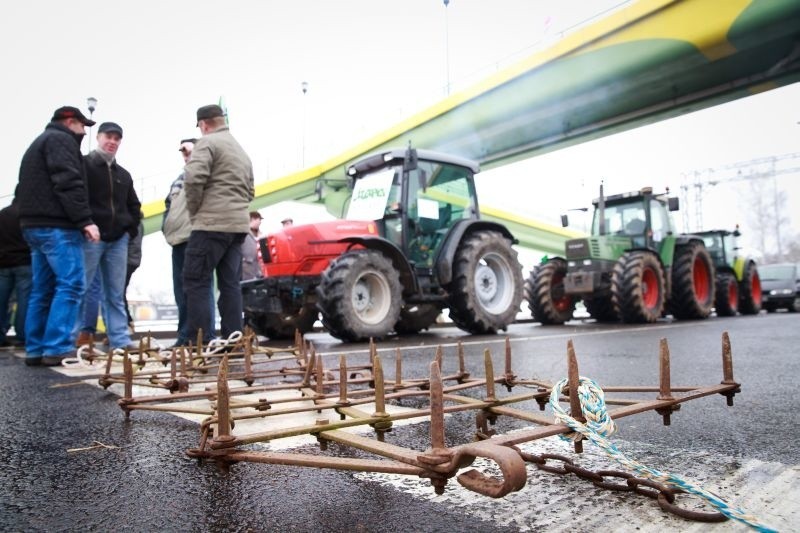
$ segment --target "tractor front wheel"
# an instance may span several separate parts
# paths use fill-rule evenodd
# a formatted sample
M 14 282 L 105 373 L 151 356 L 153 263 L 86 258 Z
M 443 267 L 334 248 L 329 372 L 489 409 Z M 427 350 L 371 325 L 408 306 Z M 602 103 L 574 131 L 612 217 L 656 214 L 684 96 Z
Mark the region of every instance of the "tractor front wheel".
M 619 311 L 615 307 L 614 303 L 610 294 L 592 297 L 584 299 L 584 304 L 590 316 L 598 322 L 606 323 L 619 321 Z
M 652 323 L 661 317 L 665 302 L 665 281 L 663 269 L 659 260 L 654 254 L 648 252 L 635 251 L 625 253 L 618 261 L 615 266 L 612 277 L 612 301 L 620 313 L 622 320 L 627 323 Z
M 359 250 L 344 254 L 331 262 L 323 274 L 317 290 L 317 305 L 322 317 L 323 324 L 333 336 L 345 341 L 354 342 L 365 340 L 370 338 L 379 339 L 391 332 L 398 320 L 402 304 L 401 289 L 398 272 L 389 259 L 379 252 L 368 250 Z
M 750 260 L 745 267 L 739 291 L 740 299 L 740 310 L 742 314 L 758 314 L 762 306 L 762 292 L 760 278 L 755 263 Z
M 674 317 L 678 319 L 703 319 L 708 317 L 714 304 L 715 287 L 714 283 L 715 271 L 712 260 L 708 251 L 703 245 L 697 242 L 692 242 L 686 245 L 676 248 L 672 272 L 672 294 L 670 300 L 670 309 Z
M 522 298 L 522 279 L 521 268 L 515 251 L 510 240 L 497 231 L 478 231 L 464 237 L 455 254 L 453 261 L 453 275 L 448 302 L 451 318 L 457 327 L 474 334 L 496 333 L 507 328 L 515 319 L 519 311 Z
M 732 316 L 736 315 L 738 309 L 739 295 L 738 285 L 734 276 L 729 273 L 719 273 L 716 285 L 715 308 L 718 316 Z
M 534 268 L 524 286 L 525 297 L 532 315 L 533 319 L 545 325 L 560 325 L 572 319 L 575 306 L 575 299 L 565 293 L 564 284 L 564 279 L 567 273 L 567 263 L 563 259 L 555 258 Z

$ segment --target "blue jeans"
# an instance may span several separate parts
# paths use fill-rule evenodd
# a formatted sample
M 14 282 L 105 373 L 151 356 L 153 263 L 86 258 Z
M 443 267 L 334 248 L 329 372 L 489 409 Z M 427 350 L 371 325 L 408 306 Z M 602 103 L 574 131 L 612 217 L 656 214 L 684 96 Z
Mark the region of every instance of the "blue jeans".
M 189 340 L 196 343 L 196 338 L 188 339 L 188 329 L 186 296 L 183 285 L 183 271 L 186 247 L 188 243 L 181 243 L 173 247 L 172 252 L 172 262 L 173 288 L 174 296 L 178 310 L 178 327 L 176 344 L 181 345 L 186 345 Z M 210 320 L 207 325 L 203 327 L 204 333 L 204 343 L 210 341 L 215 335 L 215 307 L 213 285 L 212 279 L 208 302 Z
M 31 250 L 32 266 L 32 284 L 25 324 L 27 357 L 54 356 L 69 353 L 74 347 L 74 327 L 85 288 L 85 276 L 83 247 L 84 239 L 80 230 L 56 228 L 23 228 L 23 235 Z
M 14 267 L 0 268 L 0 343 L 5 342 L 7 332 L 10 326 L 9 302 L 13 291 L 15 293 L 16 305 L 16 311 L 14 315 L 14 327 L 17 340 L 21 342 L 25 341 L 25 322 L 32 283 L 32 270 L 30 265 L 23 265 Z
M 98 269 L 84 296 L 82 323 L 80 329 L 83 332 L 91 333 L 92 335 L 96 334 L 100 305 L 100 301 L 102 293 L 102 277 Z
M 192 230 L 185 253 L 183 277 L 187 306 L 188 335 L 190 339 L 196 337 L 198 329 L 209 323 L 209 314 L 206 305 L 210 295 L 213 275 L 216 271 L 218 289 L 220 294 L 218 303 L 221 320 L 221 334 L 224 339 L 236 331 L 241 331 L 243 327 L 243 318 L 242 297 L 240 285 L 241 275 L 241 244 L 245 237 L 245 233 L 234 233 Z
M 127 233 L 115 241 L 111 242 L 85 242 L 83 248 L 86 265 L 86 281 L 87 287 L 93 280 L 98 270 L 102 278 L 102 286 L 101 303 L 108 337 L 111 349 L 126 347 L 131 342 L 127 324 L 127 314 L 124 301 L 128 243 L 129 237 Z M 86 309 L 87 302 L 84 297 L 80 317 L 76 322 L 75 330 L 81 327 Z

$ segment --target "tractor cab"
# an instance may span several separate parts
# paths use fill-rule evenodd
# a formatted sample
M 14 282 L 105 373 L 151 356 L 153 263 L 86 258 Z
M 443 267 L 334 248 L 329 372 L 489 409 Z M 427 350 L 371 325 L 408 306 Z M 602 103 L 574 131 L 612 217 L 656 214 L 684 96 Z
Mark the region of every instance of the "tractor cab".
M 741 235 L 737 228 L 734 232 L 726 230 L 712 230 L 697 233 L 702 237 L 706 247 L 710 253 L 716 267 L 726 265 L 732 268 L 735 266 L 736 258 L 740 249 L 737 242 L 737 237 Z
M 666 237 L 673 234 L 673 225 L 670 212 L 678 209 L 678 198 L 662 195 L 653 195 L 652 188 L 648 187 L 639 191 L 598 198 L 594 200 L 595 211 L 592 226 L 592 235 L 600 237 L 608 235 L 624 237 L 630 248 L 643 248 L 658 250 Z
M 446 236 L 455 223 L 462 219 L 477 219 L 479 215 L 473 175 L 479 170 L 474 162 L 455 157 L 444 157 L 437 153 L 434 159 L 425 159 L 429 154 L 424 150 L 396 150 L 389 153 L 379 155 L 350 167 L 348 174 L 353 181 L 353 190 L 346 215 L 347 220 L 373 220 L 378 224 L 380 235 L 400 249 L 416 269 L 432 269 Z

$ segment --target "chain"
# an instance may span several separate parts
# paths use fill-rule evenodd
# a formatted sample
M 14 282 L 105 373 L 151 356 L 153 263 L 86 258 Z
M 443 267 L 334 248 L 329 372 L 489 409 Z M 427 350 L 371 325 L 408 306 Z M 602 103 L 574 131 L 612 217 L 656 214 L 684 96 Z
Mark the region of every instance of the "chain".
M 643 494 L 641 486 L 648 486 L 653 488 L 653 484 L 658 484 L 657 492 L 651 491 L 659 501 L 662 509 L 671 510 L 677 491 L 690 493 L 702 497 L 725 516 L 741 522 L 759 531 L 772 532 L 776 530 L 758 522 L 755 517 L 738 508 L 733 507 L 716 495 L 700 487 L 694 485 L 673 474 L 659 471 L 632 460 L 628 458 L 605 437 L 615 432 L 614 424 L 607 412 L 602 389 L 591 379 L 581 376 L 576 393 L 580 401 L 581 412 L 587 421 L 584 425 L 565 412 L 558 402 L 563 389 L 569 381 L 564 378 L 553 387 L 550 397 L 550 403 L 557 421 L 570 427 L 574 431 L 561 437 L 567 440 L 576 440 L 584 436 L 600 447 L 611 457 L 621 464 L 648 478 L 647 483 L 635 482 L 638 492 Z M 667 486 L 672 495 L 661 490 L 660 486 Z
M 657 501 L 661 509 L 685 519 L 703 522 L 720 522 L 728 520 L 727 516 L 717 511 L 706 512 L 693 510 L 677 505 L 676 495 L 686 493 L 682 489 L 672 488 L 664 484 L 650 479 L 637 477 L 627 472 L 603 469 L 594 471 L 578 466 L 572 458 L 557 454 L 535 454 L 522 451 L 516 446 L 511 446 L 526 462 L 534 464 L 540 470 L 559 475 L 573 474 L 582 479 L 590 481 L 594 486 L 612 491 L 633 492 Z M 562 465 L 548 464 L 548 461 L 560 462 Z M 617 478 L 623 481 L 612 481 L 607 478 Z

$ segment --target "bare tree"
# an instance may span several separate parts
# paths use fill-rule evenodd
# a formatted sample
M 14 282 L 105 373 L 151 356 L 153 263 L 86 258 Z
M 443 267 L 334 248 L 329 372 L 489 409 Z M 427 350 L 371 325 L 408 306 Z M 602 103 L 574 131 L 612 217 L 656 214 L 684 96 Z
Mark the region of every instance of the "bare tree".
M 780 261 L 784 260 L 783 234 L 789 226 L 790 220 L 786 214 L 787 206 L 787 195 L 785 191 L 778 190 L 774 177 L 770 180 L 756 179 L 748 180 L 747 194 L 744 200 L 748 210 L 748 222 L 753 234 L 753 239 L 759 244 L 759 250 L 763 253 L 765 258 Z
M 771 212 L 767 205 L 764 190 L 764 185 L 762 181 L 758 180 L 747 181 L 747 193 L 742 195 L 748 208 L 748 212 L 747 219 L 752 230 L 752 239 L 757 242 L 759 251 L 766 256 L 769 251 L 767 245 L 767 228 L 772 227 L 771 220 Z

